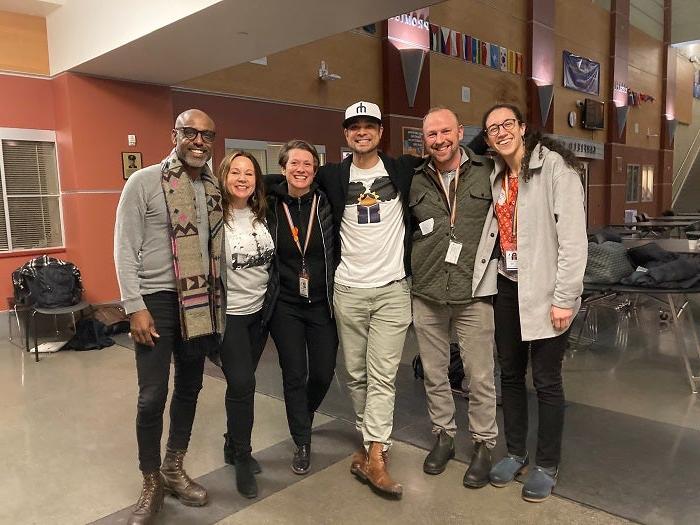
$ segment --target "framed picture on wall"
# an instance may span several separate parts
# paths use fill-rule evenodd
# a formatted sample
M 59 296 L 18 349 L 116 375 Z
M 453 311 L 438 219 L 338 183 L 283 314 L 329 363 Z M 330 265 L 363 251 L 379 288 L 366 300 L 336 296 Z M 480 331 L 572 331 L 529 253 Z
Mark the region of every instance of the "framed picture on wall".
M 408 154 L 423 157 L 423 139 L 422 128 L 414 127 L 402 127 L 402 148 L 403 154 Z
M 122 152 L 123 179 L 125 180 L 129 178 L 133 173 L 142 168 L 142 156 L 141 152 Z

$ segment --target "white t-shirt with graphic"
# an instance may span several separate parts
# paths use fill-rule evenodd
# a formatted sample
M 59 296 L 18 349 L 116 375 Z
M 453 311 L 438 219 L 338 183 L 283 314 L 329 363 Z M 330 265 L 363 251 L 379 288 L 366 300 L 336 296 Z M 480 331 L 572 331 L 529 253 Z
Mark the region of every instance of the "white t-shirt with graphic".
M 347 286 L 361 288 L 374 288 L 405 277 L 404 258 L 404 242 L 405 226 L 403 220 L 403 211 L 400 196 L 390 179 L 381 158 L 373 168 L 361 169 L 351 163 L 349 188 L 340 230 L 341 246 L 341 259 L 335 274 L 335 282 Z
M 225 244 L 224 253 L 226 265 L 226 314 L 231 315 L 245 315 L 255 313 L 262 308 L 269 278 L 268 270 L 274 254 L 274 245 L 267 226 L 260 221 L 254 221 L 254 215 L 250 207 L 242 210 L 233 209 L 231 218 L 225 225 Z

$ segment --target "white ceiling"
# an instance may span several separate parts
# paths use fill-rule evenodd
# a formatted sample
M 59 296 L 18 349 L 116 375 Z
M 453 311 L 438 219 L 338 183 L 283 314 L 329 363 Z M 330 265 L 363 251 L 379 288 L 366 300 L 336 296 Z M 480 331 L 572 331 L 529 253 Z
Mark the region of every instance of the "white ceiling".
M 355 0 L 349 3 L 345 0 L 260 0 L 256 1 L 222 0 L 211 4 L 185 17 L 165 25 L 142 36 L 73 66 L 69 70 L 100 76 L 170 85 L 255 59 L 429 5 L 438 0 Z M 102 43 L 99 34 L 91 35 L 81 35 L 81 50 L 99 48 Z M 128 23 L 128 19 L 138 19 L 139 13 L 132 10 L 119 24 Z M 49 47 L 52 39 L 61 37 L 49 25 Z M 118 26 L 111 17 L 107 22 L 118 31 Z M 136 10 L 144 2 L 130 2 Z M 103 20 L 96 20 L 97 25 L 108 27 Z M 92 17 L 100 16 L 100 12 L 92 12 Z M 57 11 L 49 20 L 59 17 Z M 58 73 L 52 63 L 52 74 Z M 358 55 L 356 60 L 361 61 L 363 57 Z M 76 3 L 80 0 L 66 0 Z
M 0 11 L 4 11 L 35 16 L 40 16 L 44 17 L 64 4 L 66 0 L 0 0 Z

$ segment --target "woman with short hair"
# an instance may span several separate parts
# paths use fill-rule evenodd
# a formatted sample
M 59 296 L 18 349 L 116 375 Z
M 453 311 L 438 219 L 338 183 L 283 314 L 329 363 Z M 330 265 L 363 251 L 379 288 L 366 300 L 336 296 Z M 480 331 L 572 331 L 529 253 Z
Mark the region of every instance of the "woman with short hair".
M 313 181 L 319 165 L 319 156 L 314 146 L 303 140 L 291 140 L 281 147 L 279 161 L 285 180 L 269 188 L 269 201 L 268 222 L 275 246 L 274 270 L 269 289 L 278 297 L 269 320 L 270 332 L 277 348 L 280 366 L 282 370 L 285 403 L 289 429 L 296 446 L 291 465 L 292 472 L 302 475 L 309 471 L 311 452 L 311 428 L 314 414 L 328 391 L 334 374 L 338 341 L 335 322 L 332 316 L 332 300 L 334 271 L 333 256 L 334 247 L 332 213 L 326 196 Z

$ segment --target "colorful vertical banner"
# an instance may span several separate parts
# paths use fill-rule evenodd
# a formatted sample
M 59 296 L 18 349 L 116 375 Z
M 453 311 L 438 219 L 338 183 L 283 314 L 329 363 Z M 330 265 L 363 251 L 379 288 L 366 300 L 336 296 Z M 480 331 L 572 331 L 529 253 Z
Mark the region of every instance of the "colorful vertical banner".
M 472 63 L 479 64 L 480 60 L 481 44 L 480 39 L 472 37 Z
M 500 70 L 506 72 L 508 71 L 508 50 L 504 47 L 500 47 Z
M 465 35 L 459 32 L 455 32 L 455 41 L 456 47 L 454 56 L 464 59 L 465 55 L 464 50 L 464 45 L 463 43 Z
M 511 73 L 515 73 L 515 61 L 516 63 L 515 52 L 512 50 L 508 50 L 508 71 Z
M 451 40 L 451 36 L 452 30 L 445 27 L 441 27 L 441 53 L 448 55 L 450 54 Z
M 496 44 L 491 44 L 490 49 L 490 59 L 489 66 L 494 69 L 500 69 L 500 47 Z
M 430 51 L 441 52 L 441 27 L 430 23 Z
M 516 53 L 516 74 L 521 75 L 523 74 L 523 55 L 520 53 Z
M 480 62 L 478 62 L 482 65 L 488 65 L 489 61 L 489 52 L 490 44 L 487 42 L 481 41 L 480 50 Z
M 463 41 L 464 47 L 464 57 L 466 61 L 471 62 L 473 61 L 473 59 L 472 36 L 464 35 Z

